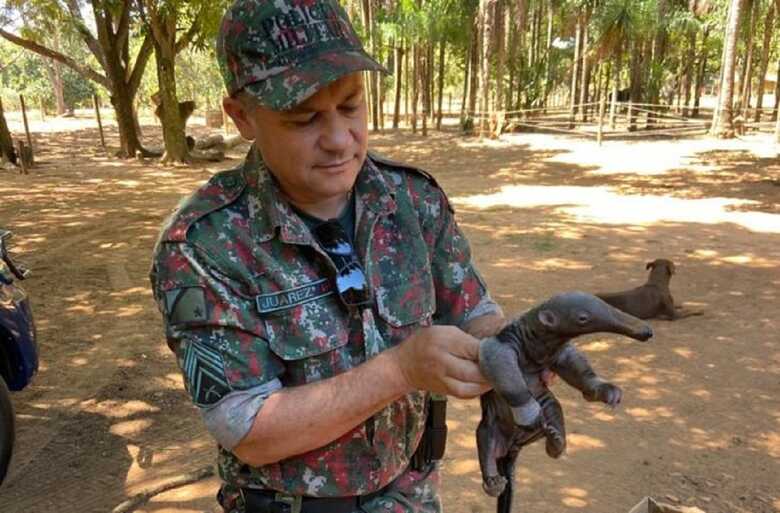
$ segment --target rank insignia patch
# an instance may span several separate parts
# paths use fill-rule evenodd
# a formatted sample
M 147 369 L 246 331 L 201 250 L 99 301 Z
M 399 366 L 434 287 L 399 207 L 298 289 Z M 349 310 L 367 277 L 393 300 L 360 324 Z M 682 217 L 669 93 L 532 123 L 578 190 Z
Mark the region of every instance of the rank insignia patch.
M 192 341 L 187 344 L 184 357 L 184 371 L 187 377 L 187 388 L 195 404 L 202 406 L 207 406 L 215 403 L 224 396 L 231 391 L 224 373 L 224 368 L 222 356 L 218 351 L 204 344 Z
M 208 317 L 208 313 L 206 309 L 205 292 L 202 287 L 195 286 L 172 289 L 165 292 L 166 310 L 169 324 L 178 324 L 195 323 L 205 321 Z

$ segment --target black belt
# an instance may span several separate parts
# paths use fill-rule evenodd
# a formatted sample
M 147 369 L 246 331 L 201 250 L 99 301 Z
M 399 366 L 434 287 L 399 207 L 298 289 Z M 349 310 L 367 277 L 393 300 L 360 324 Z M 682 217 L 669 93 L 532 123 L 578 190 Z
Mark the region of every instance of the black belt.
M 386 487 L 374 492 L 360 496 L 334 497 L 314 497 L 302 496 L 294 499 L 284 495 L 278 496 L 276 491 L 247 488 L 240 489 L 245 503 L 245 513 L 294 513 L 294 503 L 296 499 L 300 501 L 300 513 L 354 513 L 360 510 L 361 506 L 376 497 L 382 495 Z

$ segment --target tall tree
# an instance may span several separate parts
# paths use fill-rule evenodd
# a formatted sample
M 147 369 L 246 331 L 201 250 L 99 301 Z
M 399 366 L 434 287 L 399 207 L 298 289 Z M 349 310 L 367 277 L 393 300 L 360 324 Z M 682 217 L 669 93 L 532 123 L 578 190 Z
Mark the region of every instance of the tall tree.
M 479 133 L 483 138 L 489 131 L 490 112 L 491 102 L 489 101 L 490 93 L 492 88 L 490 79 L 491 73 L 490 58 L 492 54 L 495 23 L 495 16 L 494 16 L 497 0 L 480 0 L 479 9 L 479 19 L 481 38 L 481 45 L 479 83 L 479 91 L 478 96 L 480 101 L 479 116 L 480 114 Z
M 710 130 L 711 135 L 721 138 L 730 138 L 734 136 L 733 123 L 733 111 L 734 79 L 737 45 L 743 0 L 730 0 L 730 3 L 725 31 L 725 36 L 721 75 L 717 107 L 713 115 L 713 120 Z
M 190 160 L 185 135 L 185 127 L 186 119 L 180 111 L 177 91 L 175 67 L 177 55 L 193 42 L 203 46 L 204 40 L 209 39 L 216 35 L 218 22 L 227 6 L 224 1 L 145 0 L 137 0 L 140 14 L 144 24 L 153 41 L 161 107 L 160 111 L 165 147 L 163 162 L 185 162 Z
M 82 13 L 82 3 L 78 0 L 66 0 L 64 6 L 59 3 L 42 0 L 10 0 L 7 6 L 17 9 L 45 9 L 73 27 L 96 60 L 103 73 L 97 71 L 87 63 L 78 61 L 43 44 L 36 37 L 28 38 L 13 33 L 0 27 L 0 36 L 21 47 L 64 64 L 88 79 L 100 84 L 109 91 L 111 103 L 115 111 L 120 139 L 120 156 L 133 157 L 138 152 L 148 154 L 141 144 L 136 112 L 134 108 L 134 100 L 143 74 L 153 50 L 153 41 L 148 33 L 144 38 L 133 61 L 130 50 L 130 32 L 133 19 L 131 9 L 132 0 L 116 0 L 112 1 L 90 0 L 86 4 L 91 7 L 96 34 L 90 28 Z
M 759 122 L 761 118 L 766 78 L 773 39 L 774 34 L 780 29 L 775 27 L 775 12 L 776 6 L 774 1 L 770 1 L 767 15 L 764 22 L 764 33 L 762 51 L 758 80 L 756 86 L 757 100 L 754 121 Z M 780 75 L 780 69 L 778 69 L 778 75 Z

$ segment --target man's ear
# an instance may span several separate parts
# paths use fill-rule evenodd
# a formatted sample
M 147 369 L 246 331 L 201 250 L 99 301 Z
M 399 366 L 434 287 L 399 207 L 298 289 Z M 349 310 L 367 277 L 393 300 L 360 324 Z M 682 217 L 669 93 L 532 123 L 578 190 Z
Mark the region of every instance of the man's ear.
M 554 311 L 546 309 L 544 309 L 538 312 L 538 318 L 541 323 L 546 327 L 550 328 L 554 328 L 558 323 L 558 317 Z
M 256 137 L 255 125 L 249 114 L 245 108 L 242 102 L 235 98 L 229 97 L 223 97 L 223 108 L 233 121 L 243 138 L 250 141 L 255 139 Z

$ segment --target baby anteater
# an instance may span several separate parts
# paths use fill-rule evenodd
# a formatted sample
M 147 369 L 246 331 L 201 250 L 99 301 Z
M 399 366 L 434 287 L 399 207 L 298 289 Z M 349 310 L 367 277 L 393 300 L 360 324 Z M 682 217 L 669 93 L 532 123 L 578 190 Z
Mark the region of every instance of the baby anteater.
M 514 463 L 521 448 L 544 437 L 548 455 L 557 458 L 564 452 L 566 445 L 563 411 L 558 401 L 541 379 L 542 372 L 548 369 L 558 374 L 565 382 L 581 391 L 586 400 L 603 402 L 615 407 L 622 399 L 622 390 L 597 376 L 585 357 L 568 342 L 581 335 L 599 332 L 618 333 L 643 342 L 652 336 L 652 330 L 646 323 L 611 306 L 595 296 L 580 292 L 569 292 L 557 295 L 528 311 L 508 325 L 497 336 L 484 339 L 480 347 L 480 369 L 495 388 L 481 397 L 482 417 L 477 430 L 477 444 L 484 489 L 490 496 L 498 496 L 498 513 L 509 513 L 511 508 Z

